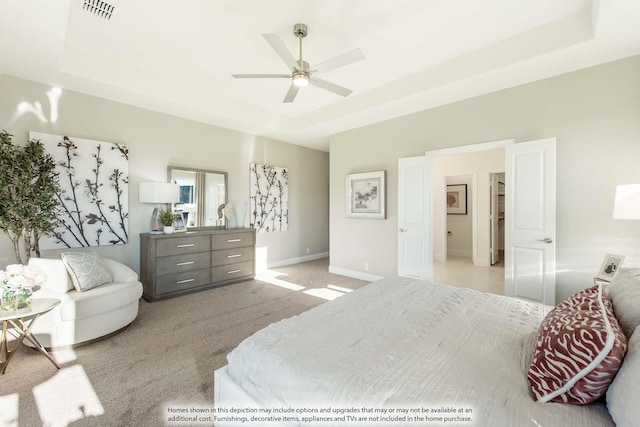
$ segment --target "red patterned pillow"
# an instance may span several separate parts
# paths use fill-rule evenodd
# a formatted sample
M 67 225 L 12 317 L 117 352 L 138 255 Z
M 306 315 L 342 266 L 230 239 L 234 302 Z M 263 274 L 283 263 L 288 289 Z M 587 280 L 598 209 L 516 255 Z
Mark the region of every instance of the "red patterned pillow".
M 553 401 L 562 403 L 585 404 L 595 401 L 606 392 L 621 364 L 626 350 L 626 339 L 614 314 L 611 302 L 606 293 L 598 285 L 577 293 L 554 308 L 544 319 L 539 328 L 531 366 L 528 372 L 528 381 L 537 400 L 541 402 Z

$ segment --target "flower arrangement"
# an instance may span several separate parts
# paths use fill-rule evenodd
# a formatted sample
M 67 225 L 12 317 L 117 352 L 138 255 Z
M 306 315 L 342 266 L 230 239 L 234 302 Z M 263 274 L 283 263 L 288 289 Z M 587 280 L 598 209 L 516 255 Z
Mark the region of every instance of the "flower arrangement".
M 34 288 L 42 282 L 44 278 L 40 273 L 34 270 L 20 264 L 14 264 L 6 266 L 5 270 L 0 270 L 1 309 L 6 310 L 14 310 L 28 307 L 31 303 L 31 296 Z

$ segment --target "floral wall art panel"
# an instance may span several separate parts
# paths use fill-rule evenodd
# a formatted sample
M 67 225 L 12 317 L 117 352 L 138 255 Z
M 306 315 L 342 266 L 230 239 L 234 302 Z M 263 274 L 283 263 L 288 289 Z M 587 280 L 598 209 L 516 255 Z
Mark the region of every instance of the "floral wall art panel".
M 58 195 L 60 224 L 51 235 L 45 236 L 41 239 L 41 249 L 53 249 L 123 244 L 128 243 L 128 149 L 125 145 L 66 136 L 34 132 L 30 132 L 29 137 L 41 141 L 56 161 L 56 170 L 59 174 L 60 191 Z
M 288 168 L 256 164 L 250 164 L 250 183 L 251 187 L 250 210 L 250 226 L 256 229 L 256 232 L 271 232 L 286 231 L 288 228 Z

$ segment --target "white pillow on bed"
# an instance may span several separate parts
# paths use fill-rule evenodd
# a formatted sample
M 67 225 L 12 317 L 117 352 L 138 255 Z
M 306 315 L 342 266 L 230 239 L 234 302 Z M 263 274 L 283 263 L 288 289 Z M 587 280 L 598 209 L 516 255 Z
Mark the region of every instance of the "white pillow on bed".
M 612 417 L 616 425 L 623 427 L 636 425 L 640 419 L 640 325 L 635 330 L 628 342 L 627 353 L 621 367 L 613 381 L 609 387 L 606 395 L 607 399 L 607 406 Z
M 612 302 L 614 312 L 627 338 L 629 338 L 636 328 L 640 323 L 640 268 L 634 268 L 630 269 L 622 269 L 619 273 L 606 288 L 607 293 Z

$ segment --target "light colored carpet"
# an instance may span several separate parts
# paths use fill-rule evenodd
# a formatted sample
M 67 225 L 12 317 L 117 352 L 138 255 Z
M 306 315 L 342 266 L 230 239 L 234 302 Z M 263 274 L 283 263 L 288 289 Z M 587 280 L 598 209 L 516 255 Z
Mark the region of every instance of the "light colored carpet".
M 252 333 L 276 321 L 299 314 L 347 291 L 364 286 L 366 282 L 328 273 L 328 258 L 276 269 L 263 278 L 152 303 L 141 300 L 139 316 L 126 330 L 110 338 L 71 350 L 53 351 L 54 356 L 62 367 L 58 370 L 38 352 L 25 347 L 20 348 L 0 381 L 0 426 L 157 426 L 165 424 L 167 405 L 187 405 L 211 406 L 213 399 L 213 372 L 226 364 L 226 354 Z

